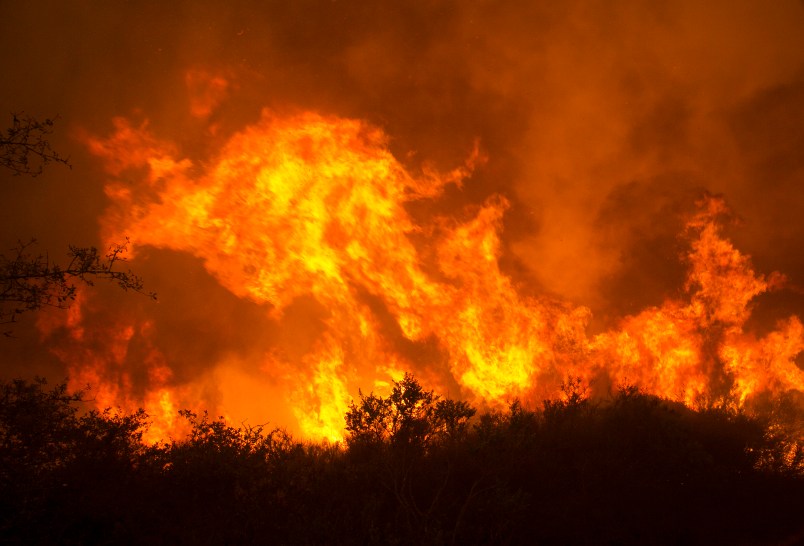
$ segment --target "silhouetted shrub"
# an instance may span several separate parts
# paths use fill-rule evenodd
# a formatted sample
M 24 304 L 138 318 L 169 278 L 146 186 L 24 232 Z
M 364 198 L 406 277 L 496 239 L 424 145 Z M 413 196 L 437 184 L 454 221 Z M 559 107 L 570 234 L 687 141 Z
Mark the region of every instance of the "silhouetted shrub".
M 43 381 L 12 381 L 0 385 L 0 534 L 5 542 L 32 544 L 756 544 L 801 538 L 804 485 L 796 452 L 801 443 L 770 418 L 760 419 L 719 406 L 693 410 L 625 386 L 607 400 L 591 400 L 579 380 L 568 380 L 560 397 L 532 410 L 515 400 L 508 409 L 476 415 L 469 403 L 440 399 L 407 374 L 386 397 L 363 394 L 346 415 L 347 444 L 299 442 L 280 429 L 228 425 L 224 420 L 184 411 L 191 430 L 187 438 L 150 446 L 141 442 L 148 416 L 101 411 L 79 412 L 81 395 L 69 395 L 63 384 L 49 389 Z

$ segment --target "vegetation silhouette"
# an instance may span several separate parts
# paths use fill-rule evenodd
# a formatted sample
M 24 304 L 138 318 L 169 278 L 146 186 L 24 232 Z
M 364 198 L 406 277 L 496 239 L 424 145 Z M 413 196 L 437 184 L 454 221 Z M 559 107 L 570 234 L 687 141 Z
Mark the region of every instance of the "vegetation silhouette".
M 695 410 L 645 394 L 631 386 L 621 388 L 607 400 L 591 401 L 577 379 L 565 383 L 563 396 L 532 410 L 515 400 L 508 409 L 478 413 L 467 403 L 439 398 L 408 374 L 386 396 L 361 394 L 345 415 L 346 442 L 339 444 L 298 441 L 282 429 L 243 425 L 235 428 L 220 418 L 181 411 L 190 428 L 189 436 L 149 446 L 141 440 L 149 422 L 145 412 L 84 411 L 83 393 L 69 394 L 63 384 L 51 387 L 43 381 L 13 380 L 0 385 L 0 536 L 8 543 L 43 544 L 743 544 L 793 543 L 803 538 L 804 472 L 800 439 L 783 436 L 774 422 L 719 407 Z
M 52 260 L 48 254 L 33 251 L 36 241 L 32 239 L 27 242 L 20 242 L 6 253 L 0 253 L 0 325 L 15 323 L 24 312 L 37 310 L 44 306 L 67 308 L 75 300 L 77 292 L 77 282 L 90 286 L 98 279 L 112 281 L 126 291 L 131 290 L 156 299 L 156 293 L 146 291 L 142 279 L 131 271 L 119 269 L 120 263 L 125 261 L 128 242 L 112 245 L 105 254 L 94 247 L 69 246 L 65 264 Z M 71 167 L 69 160 L 53 150 L 47 138 L 52 132 L 55 120 L 49 119 L 40 121 L 33 117 L 14 115 L 11 125 L 0 138 L 0 166 L 15 175 L 37 176 L 42 173 L 45 165 L 55 162 Z M 8 336 L 13 332 L 6 330 L 4 334 Z
M 62 156 L 52 148 L 48 140 L 53 131 L 55 119 L 46 118 L 43 122 L 31 116 L 13 114 L 11 124 L 0 136 L 0 166 L 16 175 L 37 176 L 42 173 L 45 165 L 53 162 L 58 163 L 71 167 L 69 158 Z

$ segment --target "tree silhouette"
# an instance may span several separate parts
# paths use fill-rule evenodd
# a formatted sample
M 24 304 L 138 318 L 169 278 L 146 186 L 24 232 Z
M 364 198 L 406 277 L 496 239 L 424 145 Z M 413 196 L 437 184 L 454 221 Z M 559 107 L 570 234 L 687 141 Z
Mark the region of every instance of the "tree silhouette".
M 62 156 L 53 150 L 47 138 L 53 132 L 54 120 L 49 118 L 42 121 L 27 115 L 20 117 L 14 114 L 11 126 L 6 129 L 5 133 L 0 140 L 0 166 L 9 170 L 16 175 L 25 175 L 36 176 L 41 174 L 45 165 L 52 162 L 60 163 L 70 167 L 69 159 Z
M 143 293 L 155 300 L 157 294 L 145 291 L 142 279 L 132 272 L 118 269 L 118 264 L 124 261 L 128 243 L 112 246 L 104 256 L 94 247 L 69 246 L 68 261 L 65 265 L 59 265 L 44 254 L 29 252 L 35 241 L 20 244 L 11 251 L 10 255 L 0 254 L 0 324 L 14 323 L 23 312 L 36 310 L 44 306 L 67 308 L 75 298 L 77 289 L 76 280 L 92 287 L 95 280 L 100 279 L 116 282 L 122 289 Z
M 352 402 L 346 414 L 346 429 L 349 434 L 347 441 L 351 444 L 381 443 L 386 442 L 392 445 L 425 445 L 431 440 L 441 437 L 455 437 L 465 432 L 470 419 L 477 411 L 464 401 L 443 400 L 432 391 L 425 390 L 412 374 L 406 372 L 402 380 L 393 382 L 392 392 L 386 399 L 374 394 L 364 395 L 360 391 L 360 404 Z
M 804 533 L 801 521 L 804 476 L 793 460 L 782 466 L 765 464 L 768 454 L 783 459 L 788 447 L 774 440 L 771 424 L 724 408 L 696 410 L 624 386 L 608 399 L 590 400 L 576 379 L 566 382 L 563 396 L 534 410 L 515 400 L 507 410 L 492 410 L 469 422 L 473 409 L 468 404 L 440 399 L 407 374 L 387 396 L 363 395 L 349 408 L 347 445 L 298 442 L 281 429 L 233 425 L 205 414 L 181 411 L 189 426 L 188 436 L 146 446 L 141 437 L 148 424 L 145 412 L 81 411 L 82 394 L 69 394 L 63 384 L 50 388 L 41 380 L 0 382 L 0 542 L 12 544 L 592 544 L 799 544 Z
M 100 279 L 115 282 L 123 289 L 145 294 L 155 300 L 157 294 L 145 291 L 142 279 L 129 270 L 120 270 L 119 263 L 124 262 L 128 242 L 111 246 L 105 254 L 94 247 L 69 246 L 66 264 L 62 265 L 45 254 L 34 252 L 35 239 L 25 243 L 21 242 L 6 253 L 0 253 L 0 324 L 14 323 L 21 314 L 47 306 L 66 308 L 76 298 L 77 282 L 92 286 L 95 279 Z M 15 175 L 37 176 L 48 163 L 55 162 L 70 166 L 69 161 L 52 149 L 46 137 L 52 133 L 54 121 L 50 119 L 39 121 L 29 116 L 21 117 L 14 115 L 12 123 L 0 141 L 0 166 L 9 170 Z

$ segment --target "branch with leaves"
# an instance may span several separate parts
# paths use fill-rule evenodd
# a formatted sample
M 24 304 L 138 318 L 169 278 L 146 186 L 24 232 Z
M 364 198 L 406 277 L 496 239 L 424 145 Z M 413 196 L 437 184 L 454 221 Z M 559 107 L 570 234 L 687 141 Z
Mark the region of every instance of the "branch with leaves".
M 67 308 L 76 298 L 78 284 L 93 285 L 95 279 L 102 279 L 117 283 L 124 291 L 132 290 L 156 300 L 156 293 L 145 291 L 142 279 L 130 271 L 119 269 L 119 263 L 124 261 L 128 243 L 127 238 L 124 244 L 114 245 L 104 254 L 94 247 L 69 246 L 67 265 L 62 265 L 51 260 L 47 254 L 30 252 L 35 245 L 35 239 L 26 243 L 20 242 L 17 247 L 10 249 L 10 255 L 0 254 L 0 324 L 14 323 L 22 313 L 37 310 L 44 306 Z M 0 136 L 0 167 L 10 170 L 13 174 L 35 176 L 41 173 L 45 165 L 52 162 L 60 163 L 71 167 L 69 160 L 53 150 L 47 138 L 53 131 L 54 120 L 49 118 L 41 121 L 29 116 L 19 116 L 15 114 L 11 125 Z
M 47 138 L 53 131 L 54 120 L 49 118 L 41 121 L 29 116 L 18 116 L 14 113 L 12 123 L 0 138 L 0 166 L 9 170 L 16 175 L 23 175 L 36 176 L 41 174 L 45 165 L 52 162 L 60 163 L 71 167 L 69 160 L 53 150 Z
M 9 256 L 0 253 L 0 324 L 12 323 L 23 313 L 39 309 L 44 306 L 67 308 L 75 298 L 78 283 L 92 286 L 97 278 L 117 283 L 122 289 L 135 291 L 156 300 L 156 293 L 145 291 L 142 279 L 129 270 L 119 269 L 119 264 L 126 261 L 124 254 L 127 250 L 128 240 L 123 244 L 114 244 L 104 256 L 96 248 L 69 246 L 67 265 L 61 265 L 51 260 L 47 254 L 31 252 L 35 239 L 11 249 Z

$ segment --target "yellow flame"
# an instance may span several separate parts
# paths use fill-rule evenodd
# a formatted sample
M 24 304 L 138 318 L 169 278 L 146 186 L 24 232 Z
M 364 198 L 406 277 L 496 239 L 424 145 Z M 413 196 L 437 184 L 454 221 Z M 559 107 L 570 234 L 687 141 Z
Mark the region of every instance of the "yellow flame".
M 326 311 L 322 332 L 308 353 L 298 358 L 278 353 L 270 358 L 270 369 L 278 369 L 301 430 L 311 438 L 341 439 L 344 412 L 357 386 L 383 385 L 417 363 L 400 348 L 400 339 L 410 346 L 432 342 L 443 355 L 443 366 L 469 395 L 493 405 L 517 396 L 555 396 L 566 375 L 634 384 L 652 393 L 691 404 L 705 396 L 731 395 L 744 405 L 759 393 L 804 390 L 804 373 L 793 360 L 804 348 L 802 323 L 794 316 L 759 341 L 743 331 L 752 299 L 778 283 L 754 272 L 748 259 L 721 235 L 718 220 L 726 210 L 723 200 L 708 196 L 688 223 L 689 252 L 684 258 L 689 268 L 684 295 L 625 318 L 614 330 L 587 337 L 590 309 L 545 297 L 526 296 L 500 268 L 502 220 L 510 203 L 497 194 L 473 211 L 462 211 L 464 222 L 442 217 L 417 225 L 405 206 L 415 199 L 437 199 L 447 184 L 460 185 L 482 158 L 476 148 L 465 165 L 443 175 L 427 169 L 415 176 L 390 154 L 384 133 L 364 122 L 306 113 L 282 118 L 266 110 L 258 122 L 232 136 L 216 156 L 199 165 L 177 157 L 175 146 L 155 139 L 145 123 L 136 127 L 118 118 L 112 136 L 88 140 L 91 151 L 103 159 L 112 178 L 106 193 L 113 202 L 102 222 L 105 238 L 118 241 L 126 233 L 135 243 L 190 253 L 202 259 L 208 272 L 235 295 L 265 305 L 277 321 L 298 298 L 311 298 Z M 160 416 L 176 409 L 184 400 L 168 375 L 154 372 L 145 403 Z M 121 359 L 128 342 L 124 334 L 104 361 L 75 363 L 75 378 L 104 382 Z M 118 401 L 128 396 L 123 385 L 103 392 L 105 398 Z M 175 426 L 164 416 L 159 434 Z M 88 328 L 78 317 L 73 328 Z M 427 239 L 427 253 L 417 241 Z

